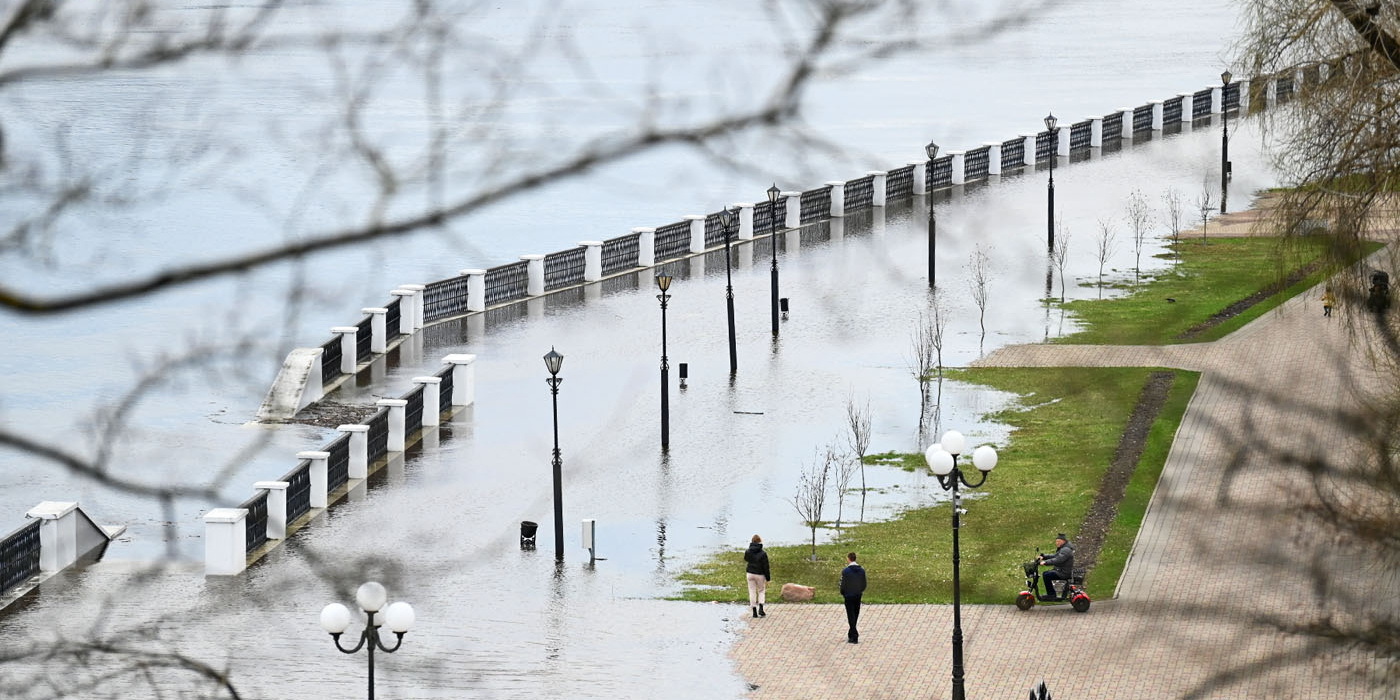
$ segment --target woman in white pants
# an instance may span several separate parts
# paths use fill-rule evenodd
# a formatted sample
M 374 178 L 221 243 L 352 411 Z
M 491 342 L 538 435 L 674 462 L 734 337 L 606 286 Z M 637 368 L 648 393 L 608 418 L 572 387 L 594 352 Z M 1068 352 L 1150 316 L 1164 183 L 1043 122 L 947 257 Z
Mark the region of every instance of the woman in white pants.
M 755 533 L 752 538 L 749 546 L 744 555 L 749 596 L 749 601 L 754 618 L 767 616 L 764 609 L 766 586 L 771 577 L 768 555 L 763 549 L 761 537 Z

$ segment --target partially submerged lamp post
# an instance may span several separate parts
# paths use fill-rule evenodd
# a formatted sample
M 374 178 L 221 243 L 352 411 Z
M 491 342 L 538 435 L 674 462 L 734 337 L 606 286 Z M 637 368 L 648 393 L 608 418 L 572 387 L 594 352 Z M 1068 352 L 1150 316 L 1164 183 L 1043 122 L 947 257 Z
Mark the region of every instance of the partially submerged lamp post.
M 1229 70 L 1224 70 L 1220 76 L 1223 85 L 1221 94 L 1222 122 L 1221 178 L 1221 200 L 1220 213 L 1226 213 L 1227 188 L 1231 173 L 1231 167 L 1228 155 L 1228 110 L 1226 100 L 1226 95 L 1233 76 Z
M 731 376 L 737 373 L 737 357 L 734 300 L 732 284 L 731 257 L 731 246 L 732 226 L 737 218 L 732 208 L 726 207 L 719 212 L 719 219 L 723 230 L 725 245 L 724 251 L 726 267 L 726 296 L 730 369 Z
M 667 303 L 671 295 L 667 293 L 673 278 L 663 272 L 658 272 L 655 278 L 656 284 L 661 293 L 657 295 L 661 310 L 661 334 L 662 346 L 660 366 L 661 382 L 661 444 L 663 451 L 669 448 L 669 368 L 667 356 L 667 330 L 666 317 Z
M 546 381 L 551 390 L 553 405 L 553 436 L 554 442 L 552 462 L 554 514 L 554 530 L 556 557 L 556 562 L 562 562 L 564 558 L 563 542 L 562 487 L 561 483 L 562 463 L 559 445 L 557 394 L 562 379 L 557 376 L 562 367 L 564 356 L 552 348 L 543 358 L 550 376 Z
M 1057 118 L 1051 113 L 1044 118 L 1044 125 L 1051 135 L 1052 148 L 1049 157 L 1048 207 L 1047 228 L 1047 248 L 1053 252 L 1055 234 L 1054 230 L 1055 210 L 1053 171 L 1058 149 L 1058 137 Z
M 367 615 L 367 622 L 358 642 L 353 648 L 344 648 L 339 640 L 351 621 L 351 612 L 345 605 L 338 603 L 328 604 L 320 613 L 320 624 L 333 638 L 336 648 L 345 654 L 355 654 L 365 647 L 368 657 L 368 699 L 374 700 L 374 653 L 376 649 L 386 653 L 393 653 L 399 649 L 404 635 L 415 621 L 414 611 L 407 602 L 395 602 L 384 609 L 383 621 L 376 621 L 376 615 L 384 606 L 388 596 L 385 588 L 377 582 L 367 582 L 360 586 L 356 594 L 356 602 Z M 378 629 L 384 624 L 397 636 L 393 647 L 385 646 Z
M 936 220 L 932 197 L 930 194 L 928 214 L 928 276 L 930 289 L 935 288 L 935 262 L 936 240 Z M 930 167 L 937 156 L 939 148 L 935 142 L 931 141 L 925 147 L 926 154 L 930 163 Z
M 961 506 L 959 484 L 974 489 L 984 483 L 991 470 L 997 465 L 997 454 L 995 449 L 988 445 L 977 447 L 973 454 L 973 463 L 981 477 L 975 482 L 968 481 L 966 473 L 958 467 L 957 460 L 965 446 L 964 437 L 956 431 L 949 431 L 943 435 L 941 443 L 929 447 L 925 454 L 926 460 L 944 490 L 951 490 L 953 495 L 952 517 L 954 620 L 952 639 L 952 676 L 954 700 L 965 700 L 962 637 L 960 617 L 959 537 Z
M 777 234 L 776 203 L 781 193 L 774 183 L 766 192 L 770 206 L 770 242 L 772 250 L 771 276 L 771 330 L 774 337 L 779 336 L 779 276 L 777 256 Z

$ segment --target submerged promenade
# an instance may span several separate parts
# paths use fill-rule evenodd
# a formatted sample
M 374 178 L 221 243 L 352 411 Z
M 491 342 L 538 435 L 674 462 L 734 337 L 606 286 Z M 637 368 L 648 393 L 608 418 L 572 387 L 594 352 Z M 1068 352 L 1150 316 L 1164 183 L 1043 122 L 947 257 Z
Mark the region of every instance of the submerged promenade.
M 1007 580 L 1007 605 L 962 607 L 967 695 L 973 698 L 1021 698 L 1042 679 L 1056 698 L 1119 700 L 1134 698 L 1344 698 L 1387 697 L 1358 675 L 1387 670 L 1361 652 L 1336 654 L 1336 643 L 1282 633 L 1278 627 L 1308 624 L 1329 613 L 1327 597 L 1313 593 L 1308 568 L 1321 565 L 1358 591 L 1376 583 L 1376 572 L 1349 569 L 1346 547 L 1308 526 L 1300 515 L 1317 497 L 1315 486 L 1278 457 L 1328 454 L 1333 464 L 1366 460 L 1365 447 L 1341 419 L 1390 386 L 1379 377 L 1347 317 L 1322 318 L 1319 289 L 1312 289 L 1218 342 L 1168 346 L 1023 345 L 1006 347 L 975 363 L 979 366 L 1170 367 L 1203 373 L 1181 424 L 1116 596 L 1105 581 L 1089 587 L 1096 598 L 1090 611 L 1078 615 L 1064 605 L 1021 612 L 1011 605 L 1020 581 Z M 858 647 L 844 642 L 845 622 L 840 605 L 770 605 L 768 618 L 749 622 L 732 654 L 755 698 L 950 698 L 952 607 L 944 605 L 866 605 Z M 1256 213 L 1246 212 L 1211 223 L 1215 235 L 1239 235 L 1250 230 Z M 879 561 L 865 562 L 873 581 L 879 577 Z M 975 525 L 964 529 L 964 538 L 977 538 Z M 1379 234 L 1392 240 L 1394 228 Z

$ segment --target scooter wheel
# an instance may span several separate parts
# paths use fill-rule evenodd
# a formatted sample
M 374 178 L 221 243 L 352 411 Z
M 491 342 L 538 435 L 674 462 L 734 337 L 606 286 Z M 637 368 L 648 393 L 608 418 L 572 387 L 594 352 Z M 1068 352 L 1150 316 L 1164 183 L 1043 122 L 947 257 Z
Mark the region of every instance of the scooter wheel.
M 1088 611 L 1092 600 L 1086 595 L 1080 595 L 1072 599 L 1071 604 L 1074 610 L 1081 613 Z
M 1029 609 L 1035 605 L 1035 595 L 1028 593 L 1021 593 L 1016 600 L 1016 607 L 1023 611 Z

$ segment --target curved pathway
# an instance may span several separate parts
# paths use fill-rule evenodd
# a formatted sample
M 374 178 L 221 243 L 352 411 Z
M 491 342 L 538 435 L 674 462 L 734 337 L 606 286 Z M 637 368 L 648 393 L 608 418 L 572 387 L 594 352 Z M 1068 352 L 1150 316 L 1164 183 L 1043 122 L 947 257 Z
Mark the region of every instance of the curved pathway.
M 1358 441 L 1340 417 L 1357 408 L 1378 381 L 1344 318 L 1323 319 L 1316 288 L 1217 342 L 1163 347 L 1032 345 L 1004 348 L 977 362 L 978 366 L 1157 366 L 1202 371 L 1202 378 L 1183 419 L 1115 599 L 1100 589 L 1091 612 L 1077 615 L 1064 606 L 1020 612 L 1012 606 L 963 606 L 966 694 L 975 698 L 1021 698 L 1043 678 L 1056 698 L 1120 700 L 1132 698 L 1361 698 L 1381 695 L 1344 668 L 1383 671 L 1361 653 L 1337 656 L 1301 637 L 1282 633 L 1273 625 L 1304 623 L 1322 613 L 1306 576 L 1314 552 L 1338 550 L 1297 515 L 1317 494 L 1290 460 L 1326 454 L 1333 457 Z M 844 644 L 844 614 L 838 605 L 772 605 L 767 618 L 749 623 L 732 653 L 741 674 L 752 684 L 754 698 L 950 698 L 951 606 L 936 605 L 868 605 L 862 616 L 862 644 Z M 1364 583 L 1369 577 L 1360 572 L 1343 580 Z

